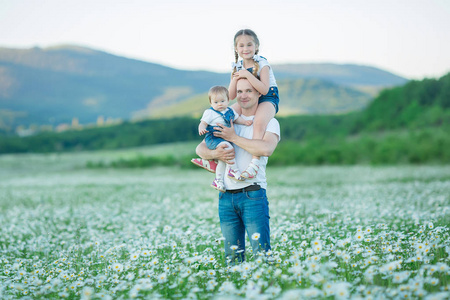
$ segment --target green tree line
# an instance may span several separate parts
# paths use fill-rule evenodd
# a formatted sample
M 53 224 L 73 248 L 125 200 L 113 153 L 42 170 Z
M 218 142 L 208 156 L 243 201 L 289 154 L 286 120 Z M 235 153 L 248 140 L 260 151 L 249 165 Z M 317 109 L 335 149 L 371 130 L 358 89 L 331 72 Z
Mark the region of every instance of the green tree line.
M 183 118 L 148 120 L 134 123 L 128 122 L 118 125 L 113 126 L 90 128 L 92 129 L 66 131 L 61 133 L 49 132 L 27 137 L 2 137 L 0 141 L 0 153 L 8 153 L 41 152 L 39 153 L 54 152 L 109 149 L 115 149 L 174 142 L 191 141 L 199 138 L 197 129 L 198 121 L 191 118 Z

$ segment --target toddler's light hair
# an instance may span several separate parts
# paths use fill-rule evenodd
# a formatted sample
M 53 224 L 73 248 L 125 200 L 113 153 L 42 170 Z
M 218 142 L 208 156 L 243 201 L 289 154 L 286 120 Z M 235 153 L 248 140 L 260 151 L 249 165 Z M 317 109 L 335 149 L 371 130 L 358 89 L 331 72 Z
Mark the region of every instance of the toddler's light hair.
M 229 99 L 229 93 L 227 88 L 223 86 L 214 86 L 212 87 L 211 87 L 208 93 L 209 101 L 211 104 L 211 98 L 214 96 L 222 94 L 228 101 Z
M 255 32 L 250 29 L 241 29 L 243 30 L 239 30 L 235 35 L 234 40 L 235 63 L 237 63 L 238 62 L 239 56 L 238 52 L 236 51 L 237 43 L 237 39 L 242 35 L 246 35 L 250 36 L 253 40 L 256 46 L 255 55 L 257 55 L 259 51 L 260 42 Z M 254 62 L 255 66 L 253 69 L 253 75 L 257 78 L 259 79 L 258 73 L 259 69 L 259 63 L 256 61 Z M 236 72 L 238 68 L 234 67 L 232 74 Z

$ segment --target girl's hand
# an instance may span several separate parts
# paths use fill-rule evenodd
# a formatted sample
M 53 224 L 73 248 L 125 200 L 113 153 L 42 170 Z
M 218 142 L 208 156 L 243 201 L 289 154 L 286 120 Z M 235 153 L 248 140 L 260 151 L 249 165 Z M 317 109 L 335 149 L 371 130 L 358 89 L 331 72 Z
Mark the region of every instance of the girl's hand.
M 253 124 L 253 121 L 251 120 L 246 120 L 244 123 L 245 126 L 249 126 Z
M 248 70 L 244 69 L 242 69 L 237 72 L 235 73 L 238 73 L 238 78 L 248 78 L 249 74 L 250 76 L 251 74 Z
M 207 130 L 205 129 L 200 129 L 199 131 L 199 135 L 203 135 L 207 133 Z

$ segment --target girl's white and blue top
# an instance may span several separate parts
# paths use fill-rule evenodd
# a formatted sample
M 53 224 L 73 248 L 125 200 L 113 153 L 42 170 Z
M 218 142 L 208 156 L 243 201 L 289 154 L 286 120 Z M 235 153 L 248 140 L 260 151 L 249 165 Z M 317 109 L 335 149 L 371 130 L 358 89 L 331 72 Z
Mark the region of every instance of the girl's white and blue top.
M 269 68 L 269 82 L 271 87 L 277 87 L 277 85 L 275 77 L 272 68 L 268 62 L 266 58 L 258 55 L 256 55 L 252 58 L 259 64 L 259 69 L 257 73 L 258 76 L 260 76 L 260 71 L 264 68 L 262 67 L 268 66 Z M 232 63 L 232 68 L 236 67 L 237 71 L 238 71 L 244 68 L 243 66 L 243 62 L 242 60 L 237 63 Z M 252 68 L 247 69 L 251 72 Z
M 268 93 L 265 95 L 261 95 L 259 99 L 259 103 L 268 101 L 272 103 L 275 107 L 277 113 L 279 109 L 279 94 L 277 85 L 275 77 L 272 68 L 268 62 L 267 59 L 261 56 L 256 55 L 252 58 L 259 64 L 259 68 L 257 74 L 259 78 L 260 72 L 266 65 L 269 69 L 269 85 L 270 85 Z M 241 70 L 244 68 L 242 60 L 237 63 L 232 64 L 233 71 L 235 67 L 237 71 Z M 248 68 L 247 70 L 252 73 L 254 68 Z

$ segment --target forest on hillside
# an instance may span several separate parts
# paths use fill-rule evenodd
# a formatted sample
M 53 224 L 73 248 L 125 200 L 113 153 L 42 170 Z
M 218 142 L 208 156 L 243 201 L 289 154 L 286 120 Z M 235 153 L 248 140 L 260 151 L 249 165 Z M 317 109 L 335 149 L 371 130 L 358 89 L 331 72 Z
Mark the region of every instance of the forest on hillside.
M 425 79 L 421 81 L 411 81 L 404 85 L 385 90 L 363 111 L 339 115 L 318 115 L 279 117 L 282 139 L 277 149 L 271 158 L 271 164 L 285 165 L 296 164 L 352 164 L 361 163 L 380 164 L 403 163 L 450 163 L 450 145 L 450 73 L 438 79 Z M 165 143 L 201 140 L 197 132 L 198 120 L 186 117 L 169 119 L 149 120 L 134 123 L 128 122 L 119 125 L 58 133 L 49 132 L 29 137 L 1 137 L 0 142 L 0 153 L 54 152 L 128 148 Z M 148 162 L 140 157 L 141 163 L 130 162 L 130 165 L 147 166 L 163 161 L 170 165 L 174 163 L 170 158 L 152 159 Z M 183 165 L 185 162 L 174 162 Z

